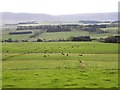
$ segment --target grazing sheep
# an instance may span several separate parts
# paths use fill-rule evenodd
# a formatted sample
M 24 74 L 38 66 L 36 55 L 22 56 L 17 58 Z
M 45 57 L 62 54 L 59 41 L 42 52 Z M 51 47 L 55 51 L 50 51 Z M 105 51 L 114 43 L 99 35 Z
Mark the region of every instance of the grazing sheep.
M 61 56 L 63 53 L 64 52 L 61 52 Z
M 83 68 L 85 67 L 84 63 L 80 60 L 79 59 L 80 68 L 84 69 Z
M 101 66 L 99 63 L 99 68 Z
M 46 57 L 46 55 L 43 56 Z
M 65 55 L 62 51 L 61 55 Z
M 83 56 L 81 53 L 79 56 Z

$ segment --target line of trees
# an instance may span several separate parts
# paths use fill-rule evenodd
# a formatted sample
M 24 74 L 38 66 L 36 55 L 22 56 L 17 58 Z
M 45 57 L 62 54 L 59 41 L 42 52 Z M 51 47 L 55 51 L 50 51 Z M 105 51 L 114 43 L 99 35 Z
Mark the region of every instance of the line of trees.
M 100 40 L 100 42 L 109 43 L 120 43 L 120 36 L 109 36 L 111 37 L 104 38 L 100 38 L 99 42 Z
M 12 40 L 10 37 L 9 39 L 3 40 L 1 41 L 4 42 L 9 42 L 7 43 L 16 42 L 30 42 L 27 40 Z
M 20 34 L 31 34 L 33 32 L 31 31 L 27 31 L 23 32 L 24 31 L 20 32 L 10 32 L 9 35 L 13 35 Z
M 55 25 L 42 25 L 38 26 L 18 26 L 16 30 L 39 30 L 37 29 L 42 30 L 49 32 L 58 32 L 67 31 L 71 31 L 70 27 L 69 26 L 65 26 Z
M 58 40 L 50 40 L 47 41 L 44 39 L 37 38 L 39 39 L 33 41 L 25 40 L 13 40 L 10 38 L 6 40 L 2 40 L 2 42 L 59 42 L 72 41 L 91 41 L 93 40 L 89 37 L 91 36 L 79 36 L 77 37 L 72 37 L 69 39 L 65 39 L 61 38 Z
M 91 36 L 78 36 L 76 37 L 71 37 L 71 41 L 91 41 L 93 40 L 89 37 Z
M 88 36 L 74 36 L 69 39 L 64 40 L 66 39 L 53 40 L 49 40 L 47 41 L 44 39 L 39 39 L 38 37 L 38 39 L 34 41 L 24 40 L 13 40 L 10 38 L 6 40 L 2 40 L 2 42 L 59 42 L 72 41 L 90 41 L 95 40 L 90 38 L 92 37 Z M 112 36 L 105 38 L 101 38 L 98 40 L 99 42 L 108 43 L 120 43 L 120 36 Z
M 17 30 L 42 30 L 48 32 L 56 32 L 71 31 L 73 30 L 80 31 L 78 30 L 87 31 L 90 33 L 92 32 L 101 33 L 108 33 L 104 31 L 99 28 L 106 28 L 106 25 L 79 25 L 75 24 L 77 25 L 67 24 L 69 25 L 46 25 L 32 26 L 19 26 L 18 25 Z

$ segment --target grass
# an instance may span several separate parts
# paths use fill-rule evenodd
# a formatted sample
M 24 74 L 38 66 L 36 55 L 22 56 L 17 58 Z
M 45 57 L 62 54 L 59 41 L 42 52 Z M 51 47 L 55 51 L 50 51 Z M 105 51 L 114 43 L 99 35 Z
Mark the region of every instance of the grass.
M 2 49 L 3 47 L 3 54 L 4 52 L 11 53 L 46 53 L 44 52 L 49 53 L 60 53 L 64 52 L 65 53 L 70 53 L 68 52 L 72 53 L 85 54 L 112 54 L 110 53 L 115 54 L 113 53 L 117 54 L 118 52 L 118 45 L 116 44 L 103 43 L 95 42 L 96 43 L 92 42 L 64 42 L 66 43 L 60 42 L 49 42 L 35 43 L 31 42 L 27 43 L 23 43 L 19 42 L 21 43 L 5 43 L 1 45 L 3 45 Z
M 94 42 L 59 42 L 57 43 L 53 42 L 49 42 L 35 43 L 37 42 L 32 43 L 28 42 L 29 43 L 3 43 L 2 46 L 2 51 L 3 61 L 2 65 L 3 73 L 3 77 L 2 75 L 3 82 L 2 84 L 3 88 L 109 88 L 118 87 L 118 50 L 118 45 L 116 44 L 110 44 Z M 82 60 L 85 66 L 83 67 L 80 65 L 79 60 Z
M 63 32 L 46 32 L 42 33 L 37 36 L 33 38 L 29 38 L 30 36 L 38 32 L 40 32 L 40 30 L 32 30 L 33 33 L 32 34 L 20 35 L 9 35 L 9 32 L 16 31 L 15 28 L 8 30 L 2 30 L 2 40 L 4 40 L 10 38 L 14 40 L 24 40 L 22 39 L 34 41 L 38 39 L 39 38 L 46 40 L 46 41 L 51 40 L 57 40 L 62 39 L 66 40 L 71 38 L 69 37 L 76 36 L 90 36 L 92 38 L 96 38 L 97 39 L 101 38 L 105 38 L 109 36 L 118 35 L 117 31 L 118 33 L 118 28 L 116 27 L 111 27 L 109 28 L 103 28 L 102 30 L 109 32 L 107 33 L 103 33 L 99 34 L 95 33 L 90 33 L 86 31 L 77 31 Z
M 88 32 L 84 31 L 73 31 L 69 32 L 47 32 L 42 34 L 35 38 L 42 38 L 48 41 L 49 40 L 55 40 L 64 39 L 65 40 L 70 39 L 71 36 L 75 36 L 84 35 L 88 35 Z
M 117 33 L 119 29 L 117 28 L 119 27 L 108 27 L 110 28 L 105 28 L 101 30 L 107 31 L 111 33 Z
M 117 70 L 111 71 L 113 70 L 103 70 L 89 69 L 83 70 L 77 69 L 73 69 L 69 68 L 71 69 L 43 69 L 23 70 L 25 69 L 17 70 L 5 70 L 3 80 L 3 87 L 7 87 L 12 88 L 10 87 L 17 88 L 21 88 L 19 87 L 26 88 L 47 88 L 45 87 L 52 88 L 84 88 L 82 87 L 91 88 L 97 88 L 104 87 L 106 88 L 117 87 L 118 82 L 117 81 L 118 77 L 117 72 L 118 74 Z M 9 71 L 9 75 L 8 73 Z M 114 73 L 111 73 L 112 72 Z
M 70 56 L 67 56 L 66 52 L 65 55 L 61 55 L 61 53 L 56 53 L 58 54 L 54 53 L 51 54 L 47 53 L 48 54 L 40 53 L 34 53 L 32 54 L 3 54 L 3 61 L 7 61 L 5 60 L 9 61 L 12 60 L 10 61 L 22 60 L 20 61 L 29 60 L 27 61 L 32 60 L 79 60 L 79 59 L 87 61 L 107 61 L 105 62 L 113 61 L 117 61 L 118 59 L 118 55 L 116 54 L 82 54 L 82 56 L 79 55 L 81 54 L 67 54 Z
M 29 40 L 29 37 L 34 34 L 30 34 L 22 35 L 24 34 L 14 35 L 9 35 L 9 32 L 15 32 L 17 30 L 14 29 L 12 30 L 2 30 L 2 40 L 5 40 L 11 38 L 13 40 L 25 40 L 23 39 L 28 40 Z

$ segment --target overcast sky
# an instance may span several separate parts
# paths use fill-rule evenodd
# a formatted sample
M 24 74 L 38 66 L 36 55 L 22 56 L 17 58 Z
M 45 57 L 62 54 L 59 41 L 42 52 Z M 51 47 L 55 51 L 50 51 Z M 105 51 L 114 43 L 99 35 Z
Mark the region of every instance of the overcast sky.
M 23 12 L 28 13 L 41 13 L 55 15 L 60 15 L 71 14 L 88 13 L 95 13 L 104 12 L 102 13 L 107 12 L 117 12 L 118 10 L 118 1 L 120 0 L 0 0 L 0 12 L 12 12 L 19 13 Z

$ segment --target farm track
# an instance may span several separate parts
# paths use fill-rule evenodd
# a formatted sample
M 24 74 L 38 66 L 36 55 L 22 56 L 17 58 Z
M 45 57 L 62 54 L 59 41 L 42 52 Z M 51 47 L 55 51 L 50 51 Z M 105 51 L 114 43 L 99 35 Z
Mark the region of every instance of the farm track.
M 116 62 L 118 58 L 118 54 L 85 54 L 71 53 L 63 53 L 65 54 L 57 53 L 15 53 L 7 54 L 9 53 L 4 53 L 3 56 L 2 61 L 9 61 L 22 60 L 20 61 L 27 60 L 78 60 L 83 59 L 83 61 L 96 61 L 100 60 L 101 61 L 108 62 L 111 61 L 109 62 L 114 61 Z M 114 60 L 110 59 L 113 57 L 114 57 Z M 89 59 L 86 58 L 88 57 Z
M 7 59 L 17 56 L 25 55 L 23 54 L 18 54 L 16 55 L 12 55 L 5 58 L 2 58 L 2 62 L 3 61 L 9 60 Z

